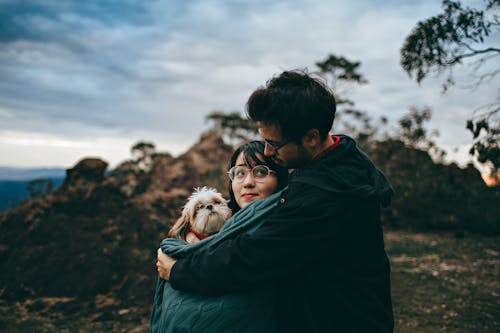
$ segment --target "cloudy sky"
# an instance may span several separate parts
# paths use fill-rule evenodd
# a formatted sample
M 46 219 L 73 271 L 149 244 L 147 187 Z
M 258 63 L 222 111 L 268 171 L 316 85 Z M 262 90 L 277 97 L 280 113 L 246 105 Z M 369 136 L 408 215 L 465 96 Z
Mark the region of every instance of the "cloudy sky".
M 456 155 L 462 162 L 471 137 L 465 129 L 465 122 L 474 108 L 498 96 L 498 80 L 473 91 L 456 88 L 442 96 L 439 78 L 426 80 L 419 86 L 399 66 L 399 48 L 417 22 L 441 12 L 441 2 L 437 0 L 391 1 L 371 0 L 298 0 L 276 1 L 252 0 L 73 0 L 0 0 L 0 166 L 71 166 L 84 156 L 99 156 L 114 166 L 130 156 L 130 147 L 139 140 L 154 141 L 158 150 L 178 154 L 197 141 L 202 131 L 208 128 L 204 118 L 212 110 L 242 110 L 248 95 L 269 78 L 285 69 L 304 68 L 314 69 L 314 63 L 323 60 L 331 53 L 362 62 L 360 71 L 370 83 L 350 91 L 350 96 L 361 109 L 376 117 L 384 114 L 394 124 L 411 106 L 430 106 L 434 112 L 429 128 L 440 130 L 439 145 L 447 149 L 460 148 Z M 464 66 L 458 73 L 470 74 L 474 69 Z M 464 4 L 477 5 L 481 1 L 469 1 Z

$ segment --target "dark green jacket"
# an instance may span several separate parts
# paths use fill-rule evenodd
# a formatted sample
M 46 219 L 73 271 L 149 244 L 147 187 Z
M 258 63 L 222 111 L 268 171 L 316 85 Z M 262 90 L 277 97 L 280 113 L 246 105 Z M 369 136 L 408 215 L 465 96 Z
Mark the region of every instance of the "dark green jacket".
M 342 135 L 339 146 L 304 168 L 293 173 L 287 191 L 283 192 L 279 205 L 263 226 L 251 235 L 241 235 L 178 260 L 172 269 L 170 282 L 175 289 L 209 295 L 218 295 L 248 290 L 257 286 L 272 286 L 275 290 L 276 302 L 275 307 L 280 332 L 393 332 L 393 319 L 390 289 L 390 265 L 385 252 L 380 217 L 380 205 L 389 203 L 393 192 L 387 179 L 357 147 L 351 138 Z
M 259 287 L 242 292 L 219 296 L 208 296 L 179 291 L 172 288 L 168 281 L 159 278 L 156 289 L 153 309 L 151 317 L 150 328 L 150 333 L 179 333 L 183 332 L 196 333 L 250 333 L 254 332 L 265 333 L 276 332 L 276 316 L 274 312 L 274 294 L 272 288 Z M 178 239 L 168 238 L 163 240 L 160 246 L 163 252 L 178 259 L 217 244 L 241 234 L 249 234 L 255 231 L 264 223 L 278 203 L 282 193 L 275 193 L 269 197 L 252 203 L 237 213 L 225 223 L 220 232 L 195 244 L 190 244 Z

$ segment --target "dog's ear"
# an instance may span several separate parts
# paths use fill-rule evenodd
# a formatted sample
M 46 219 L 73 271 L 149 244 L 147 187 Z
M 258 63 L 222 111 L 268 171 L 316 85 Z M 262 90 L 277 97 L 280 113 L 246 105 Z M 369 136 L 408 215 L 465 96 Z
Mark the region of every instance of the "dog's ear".
M 190 224 L 189 220 L 190 218 L 188 215 L 187 210 L 183 210 L 181 217 L 176 221 L 169 231 L 167 236 L 171 238 L 177 238 L 182 240 L 186 240 L 186 236 L 187 234 L 190 230 Z

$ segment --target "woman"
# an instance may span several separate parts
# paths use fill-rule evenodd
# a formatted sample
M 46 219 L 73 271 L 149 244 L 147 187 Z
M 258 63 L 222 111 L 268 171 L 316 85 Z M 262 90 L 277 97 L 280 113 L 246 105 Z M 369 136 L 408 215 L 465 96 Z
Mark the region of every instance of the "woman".
M 160 279 L 157 286 L 151 322 L 151 332 L 157 333 L 172 332 L 272 332 L 274 327 L 272 292 L 263 288 L 249 292 L 215 297 L 210 297 L 180 292 L 172 288 L 167 281 Z M 269 158 L 264 155 L 265 142 L 253 141 L 238 148 L 232 155 L 228 174 L 230 179 L 229 186 L 230 199 L 229 206 L 233 211 L 233 217 L 227 222 L 219 233 L 202 241 L 198 240 L 193 234 L 188 234 L 188 240 L 197 244 L 188 244 L 177 239 L 167 239 L 162 242 L 158 257 L 158 269 L 161 273 L 164 252 L 177 258 L 207 246 L 215 246 L 222 241 L 242 233 L 250 233 L 257 229 L 276 205 L 282 190 L 287 185 L 288 171 L 277 165 Z
M 265 145 L 263 141 L 252 141 L 238 147 L 233 153 L 230 160 L 230 165 L 228 173 L 229 179 L 229 190 L 230 198 L 228 205 L 232 211 L 233 215 L 249 204 L 255 201 L 266 197 L 281 190 L 287 185 L 288 175 L 288 170 L 274 163 L 272 159 L 264 155 L 264 149 Z M 190 244 L 200 241 L 194 233 L 190 232 L 187 236 L 187 240 Z M 246 177 L 251 173 L 254 177 Z

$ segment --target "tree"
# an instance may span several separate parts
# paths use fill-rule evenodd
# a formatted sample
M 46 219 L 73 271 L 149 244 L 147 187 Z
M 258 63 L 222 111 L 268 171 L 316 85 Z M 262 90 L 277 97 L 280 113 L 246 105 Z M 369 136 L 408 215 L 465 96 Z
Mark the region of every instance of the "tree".
M 29 194 L 31 199 L 37 199 L 42 197 L 53 192 L 54 188 L 54 184 L 53 180 L 49 179 L 42 179 L 38 178 L 32 180 L 28 182 L 27 186 L 27 190 Z
M 228 113 L 221 111 L 213 111 L 205 117 L 206 121 L 212 122 L 212 129 L 227 140 L 234 145 L 250 139 L 256 139 L 258 135 L 258 128 L 257 124 L 249 119 L 242 117 L 240 112 L 236 111 Z
M 434 130 L 429 133 L 424 124 L 431 119 L 432 111 L 429 107 L 424 107 L 420 109 L 416 107 L 410 107 L 408 113 L 399 119 L 399 129 L 397 134 L 399 139 L 403 141 L 405 145 L 411 148 L 423 150 L 427 152 L 432 156 L 439 161 L 442 161 L 446 153 L 436 145 L 432 138 L 439 135 L 438 131 Z
M 455 85 L 453 70 L 458 65 L 470 60 L 475 66 L 475 71 L 486 70 L 475 77 L 469 87 L 474 88 L 494 79 L 500 70 L 495 63 L 492 67 L 485 66 L 500 55 L 500 48 L 496 47 L 494 33 L 498 34 L 500 23 L 498 12 L 500 5 L 500 0 L 486 0 L 484 10 L 467 7 L 463 7 L 459 1 L 442 0 L 443 13 L 417 23 L 416 27 L 406 39 L 401 49 L 401 65 L 405 71 L 419 83 L 431 73 L 435 71 L 439 75 L 448 72 L 442 87 L 445 93 L 451 86 Z M 473 143 L 470 152 L 479 162 L 489 165 L 494 175 L 500 169 L 500 123 L 499 119 L 500 99 L 498 95 L 493 102 L 478 108 L 468 122 L 466 127 L 473 135 Z
M 473 135 L 474 143 L 469 152 L 472 155 L 477 157 L 478 162 L 485 164 L 489 164 L 491 168 L 494 172 L 491 174 L 495 175 L 495 171 L 500 169 L 500 149 L 499 145 L 500 139 L 500 120 L 498 116 L 498 112 L 500 108 L 498 104 L 495 109 L 485 113 L 480 113 L 468 121 L 466 127 Z
M 365 84 L 369 82 L 358 72 L 361 63 L 358 61 L 351 61 L 342 56 L 337 56 L 330 54 L 324 60 L 315 63 L 318 69 L 317 73 L 321 76 L 328 80 L 329 79 L 329 83 L 335 92 L 336 99 L 338 105 L 346 104 L 351 106 L 355 105 L 353 101 L 344 96 L 346 87 L 351 84 Z
M 155 152 L 155 146 L 152 142 L 139 141 L 131 147 L 131 151 L 133 158 L 135 158 L 138 166 L 140 170 L 147 172 L 150 170 L 153 161 L 152 157 Z
M 155 151 L 155 146 L 152 142 L 139 141 L 131 147 L 131 152 L 133 156 L 134 157 L 138 159 L 143 159 L 147 157 L 152 155 Z
M 371 125 L 371 118 L 364 112 L 354 108 L 354 102 L 347 97 L 347 91 L 351 85 L 365 84 L 368 82 L 359 71 L 361 63 L 358 61 L 351 61 L 342 56 L 338 56 L 330 54 L 323 60 L 315 63 L 318 70 L 311 72 L 325 79 L 325 80 L 334 91 L 337 103 L 340 107 L 337 111 L 337 116 L 336 124 L 340 124 L 343 130 L 346 130 L 361 142 L 369 142 L 369 138 L 373 137 L 377 131 L 379 127 Z M 236 111 L 229 113 L 225 113 L 222 111 L 214 111 L 206 116 L 206 120 L 213 123 L 212 129 L 227 139 L 234 144 L 246 140 L 253 139 L 258 137 L 258 126 L 252 121 L 241 116 L 240 112 Z M 379 122 L 383 125 L 386 123 L 386 119 L 382 117 Z
M 379 117 L 377 126 L 372 124 L 372 118 L 364 111 L 355 108 L 355 103 L 347 97 L 348 91 L 352 86 L 365 84 L 369 82 L 359 71 L 362 62 L 357 61 L 352 61 L 342 56 L 338 56 L 330 54 L 323 60 L 315 63 L 318 69 L 315 73 L 324 78 L 333 90 L 336 98 L 338 109 L 336 115 L 335 127 L 337 131 L 345 131 L 355 138 L 358 143 L 362 148 L 367 149 L 380 129 L 388 123 L 386 117 Z

